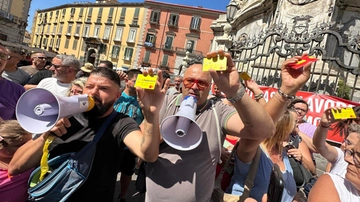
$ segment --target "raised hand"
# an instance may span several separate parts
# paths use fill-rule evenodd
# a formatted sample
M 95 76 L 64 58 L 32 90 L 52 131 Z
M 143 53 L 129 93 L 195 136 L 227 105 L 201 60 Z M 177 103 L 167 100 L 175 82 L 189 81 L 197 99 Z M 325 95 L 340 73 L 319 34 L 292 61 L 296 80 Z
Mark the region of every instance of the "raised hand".
M 282 64 L 281 71 L 282 84 L 280 90 L 286 94 L 290 95 L 294 95 L 308 80 L 310 76 L 310 73 L 311 63 L 306 65 L 301 69 L 296 70 L 290 67 L 289 64 L 297 63 L 300 59 L 301 60 L 302 56 L 295 56 L 295 57 L 288 59 Z M 303 56 L 307 55 L 306 52 Z
M 137 92 L 137 96 L 139 104 L 143 111 L 144 116 L 147 120 L 153 118 L 153 114 L 154 115 L 159 112 L 163 102 L 167 89 L 169 88 L 170 80 L 168 79 L 165 81 L 163 79 L 162 72 L 160 69 L 157 74 L 158 77 L 154 90 L 143 89 L 139 87 L 136 88 Z M 144 71 L 143 74 L 145 76 L 154 76 L 154 72 L 153 69 L 149 69 L 148 71 Z M 163 82 L 165 82 L 165 84 L 161 89 Z
M 337 107 L 333 107 L 335 108 L 329 108 L 325 110 L 320 120 L 320 124 L 323 126 L 328 127 L 333 123 L 337 122 L 339 120 L 334 119 L 334 117 L 331 111 L 331 110 L 335 110 L 339 112 L 343 108 Z
M 252 79 L 250 80 L 245 80 L 244 82 L 246 87 L 254 93 L 254 95 L 256 95 L 262 93 L 262 92 L 258 84 Z
M 214 58 L 219 56 L 222 57 L 226 57 L 227 59 L 227 66 L 225 71 L 216 71 L 212 69 L 210 69 L 210 73 L 215 83 L 219 89 L 223 92 L 224 92 L 227 97 L 233 97 L 237 92 L 240 87 L 240 85 L 239 76 L 236 68 L 230 54 L 228 53 L 224 53 L 224 51 L 222 50 L 217 50 L 219 51 L 207 53 L 207 58 Z

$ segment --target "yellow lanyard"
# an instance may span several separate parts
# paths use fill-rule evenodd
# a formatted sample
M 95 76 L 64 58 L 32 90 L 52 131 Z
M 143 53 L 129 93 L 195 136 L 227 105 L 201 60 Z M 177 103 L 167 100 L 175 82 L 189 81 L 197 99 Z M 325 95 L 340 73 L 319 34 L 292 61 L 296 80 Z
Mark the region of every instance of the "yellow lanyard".
M 42 181 L 47 173 L 48 173 L 49 169 L 48 162 L 49 149 L 48 148 L 49 146 L 52 142 L 55 137 L 56 136 L 50 135 L 49 135 L 45 142 L 43 149 L 43 154 L 40 163 L 40 169 L 41 173 L 40 174 L 39 181 Z

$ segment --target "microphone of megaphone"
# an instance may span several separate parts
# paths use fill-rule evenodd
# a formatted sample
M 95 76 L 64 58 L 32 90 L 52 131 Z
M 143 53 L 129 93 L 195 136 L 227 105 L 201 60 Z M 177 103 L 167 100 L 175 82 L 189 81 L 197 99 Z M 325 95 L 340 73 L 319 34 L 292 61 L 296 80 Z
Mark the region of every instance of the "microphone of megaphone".
M 182 102 L 179 111 L 174 115 L 167 117 L 162 121 L 160 129 L 163 138 L 166 143 L 170 146 L 178 150 L 186 151 L 191 150 L 197 147 L 201 143 L 202 139 L 202 133 L 201 129 L 195 121 L 195 116 L 196 112 L 197 104 L 196 98 L 192 96 L 186 96 Z
M 83 95 L 77 95 L 69 97 L 58 97 L 49 91 L 45 89 L 39 88 L 35 88 L 25 92 L 19 99 L 17 103 L 15 111 L 17 119 L 20 125 L 28 132 L 38 134 L 43 133 L 50 130 L 56 124 L 59 119 L 75 114 L 91 110 L 95 105 L 93 98 L 85 94 Z

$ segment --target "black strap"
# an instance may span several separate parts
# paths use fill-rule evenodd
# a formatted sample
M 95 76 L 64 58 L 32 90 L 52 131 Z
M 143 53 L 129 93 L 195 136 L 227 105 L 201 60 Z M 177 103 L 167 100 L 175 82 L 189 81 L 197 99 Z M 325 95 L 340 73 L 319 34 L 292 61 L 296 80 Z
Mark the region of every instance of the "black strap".
M 93 142 L 97 143 L 100 139 L 104 133 L 110 123 L 115 116 L 116 116 L 117 113 L 114 109 L 111 114 L 108 116 L 106 120 L 102 125 L 96 134 L 93 140 Z

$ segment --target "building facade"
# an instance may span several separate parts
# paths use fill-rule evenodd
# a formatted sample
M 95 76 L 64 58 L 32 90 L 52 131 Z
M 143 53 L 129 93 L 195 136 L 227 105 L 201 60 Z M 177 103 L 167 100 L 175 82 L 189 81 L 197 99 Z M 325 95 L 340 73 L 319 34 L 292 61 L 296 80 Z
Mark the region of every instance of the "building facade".
M 32 46 L 55 52 L 61 54 L 68 54 L 73 55 L 78 58 L 81 62 L 89 62 L 96 65 L 102 60 L 109 60 L 118 68 L 133 68 L 137 63 L 136 53 L 139 52 L 138 40 L 141 35 L 144 16 L 144 3 L 120 3 L 116 1 L 97 1 L 94 3 L 81 3 L 67 4 L 38 11 L 35 15 L 32 34 Z
M 220 14 L 224 14 L 226 12 L 197 7 L 180 5 L 146 0 L 144 3 L 146 15 L 143 38 L 139 40 L 139 44 L 141 45 L 139 57 L 138 66 L 143 67 L 161 68 L 168 70 L 172 73 L 179 74 L 179 69 L 187 51 L 190 53 L 188 57 L 195 57 L 196 55 L 203 56 L 210 51 L 211 44 L 214 37 L 213 32 L 210 27 L 213 20 L 217 19 Z
M 0 7 L 0 40 L 5 41 L 16 44 L 22 44 L 23 42 L 25 32 L 27 25 L 28 12 L 29 12 L 31 0 L 20 0 L 22 1 L 14 0 L 1 0 Z

